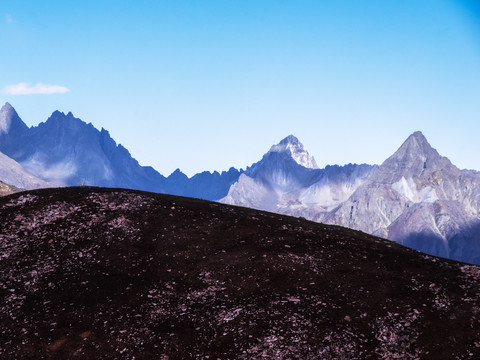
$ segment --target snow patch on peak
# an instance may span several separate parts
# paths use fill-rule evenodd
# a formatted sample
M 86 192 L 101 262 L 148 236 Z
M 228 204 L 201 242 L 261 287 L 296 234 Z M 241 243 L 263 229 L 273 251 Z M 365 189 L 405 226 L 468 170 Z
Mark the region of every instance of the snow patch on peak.
M 427 203 L 433 203 L 439 199 L 434 188 L 427 186 L 422 189 L 418 190 L 417 186 L 413 178 L 406 179 L 402 176 L 400 180 L 392 184 L 392 188 L 410 201 L 416 203 L 424 202 Z
M 319 168 L 313 156 L 308 153 L 298 139 L 294 135 L 290 135 L 285 138 L 278 144 L 274 145 L 270 148 L 269 152 L 288 153 L 296 163 L 306 168 L 317 169 Z

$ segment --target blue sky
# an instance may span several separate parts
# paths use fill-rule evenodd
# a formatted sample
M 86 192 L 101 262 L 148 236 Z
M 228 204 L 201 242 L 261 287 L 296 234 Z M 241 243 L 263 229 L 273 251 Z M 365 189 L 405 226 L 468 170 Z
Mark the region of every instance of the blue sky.
M 98 128 L 105 127 L 117 142 L 122 143 L 142 165 L 152 165 L 166 176 L 178 167 L 189 175 L 205 170 L 227 170 L 230 166 L 245 167 L 260 159 L 270 146 L 290 134 L 296 135 L 322 167 L 328 164 L 363 163 L 380 163 L 395 151 L 410 133 L 420 129 L 435 148 L 461 168 L 480 168 L 480 4 L 474 0 L 430 0 L 246 1 L 83 1 L 79 2 L 0 0 L 0 102 L 10 102 L 29 126 L 45 121 L 54 110 L 69 112 Z

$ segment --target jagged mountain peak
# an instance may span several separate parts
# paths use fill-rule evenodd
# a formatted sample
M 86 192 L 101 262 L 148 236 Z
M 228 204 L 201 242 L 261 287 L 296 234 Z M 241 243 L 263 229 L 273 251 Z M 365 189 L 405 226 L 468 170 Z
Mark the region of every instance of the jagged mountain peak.
M 184 180 L 182 181 L 188 180 L 188 176 L 183 173 L 178 167 L 176 170 L 171 173 L 168 177 L 169 179 L 174 180 Z
M 422 155 L 429 156 L 434 155 L 439 156 L 437 150 L 433 149 L 424 135 L 421 131 L 416 131 L 408 137 L 396 153 L 403 154 L 407 152 L 413 153 L 417 155 Z
M 58 110 L 55 110 L 49 117 L 46 122 L 39 124 L 40 127 L 46 126 L 47 128 L 62 129 L 68 129 L 72 134 L 72 136 L 77 136 L 76 132 L 95 132 L 99 131 L 90 123 L 87 123 L 81 119 L 74 116 L 72 112 L 65 113 Z
M 13 107 L 10 103 L 6 102 L 0 110 L 0 135 L 9 133 L 12 130 L 24 130 L 28 129 L 27 125 L 20 119 L 17 113 Z
M 66 118 L 71 119 L 75 119 L 74 114 L 73 116 L 72 112 L 68 112 L 66 115 L 65 113 L 58 110 L 55 110 L 51 115 L 49 119 L 55 119 L 59 118 L 64 119 Z
M 275 152 L 280 153 L 288 153 L 296 163 L 306 168 L 318 169 L 318 166 L 313 156 L 309 154 L 300 141 L 293 135 L 289 135 L 282 140 L 277 144 L 272 146 L 269 151 L 269 153 Z
M 395 153 L 385 161 L 383 165 L 394 162 L 410 166 L 414 163 L 422 162 L 422 166 L 427 166 L 426 162 L 433 162 L 444 159 L 429 143 L 421 131 L 416 131 L 408 137 Z
M 9 111 L 13 110 L 15 111 L 12 105 L 8 102 L 6 102 L 2 108 L 1 107 L 0 112 Z
M 377 179 L 381 178 L 382 182 L 393 182 L 397 181 L 403 177 L 406 179 L 411 178 L 420 177 L 425 174 L 451 166 L 453 166 L 447 158 L 442 156 L 431 146 L 422 132 L 416 131 L 408 137 L 395 153 L 391 156 L 380 166 L 379 171 L 376 177 Z
M 9 119 L 10 119 L 16 115 L 16 112 L 14 108 L 7 101 L 2 107 L 0 110 L 0 132 L 7 132 L 8 130 L 9 129 L 5 129 L 8 125 Z
M 413 133 L 406 139 L 413 138 L 418 140 L 427 141 L 427 140 L 422 131 L 418 130 Z
M 281 140 L 279 144 L 283 145 L 290 144 L 294 145 L 298 145 L 302 146 L 302 145 L 298 139 L 298 138 L 291 134 Z

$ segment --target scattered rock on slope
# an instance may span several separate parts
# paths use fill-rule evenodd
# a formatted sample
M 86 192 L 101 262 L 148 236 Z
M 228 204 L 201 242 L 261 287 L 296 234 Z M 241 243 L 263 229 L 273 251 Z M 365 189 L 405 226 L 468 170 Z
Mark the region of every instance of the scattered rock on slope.
M 480 271 L 478 267 L 441 259 L 419 253 L 392 242 L 348 229 L 310 222 L 302 219 L 186 198 L 130 191 L 81 187 L 37 190 L 0 198 L 0 358 L 5 359 L 243 359 L 262 358 L 285 359 L 374 359 L 381 358 L 464 359 L 480 357 Z

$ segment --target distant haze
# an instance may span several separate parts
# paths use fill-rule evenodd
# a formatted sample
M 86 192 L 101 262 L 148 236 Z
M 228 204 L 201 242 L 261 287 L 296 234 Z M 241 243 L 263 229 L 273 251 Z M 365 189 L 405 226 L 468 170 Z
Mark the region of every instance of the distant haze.
M 409 134 L 420 129 L 438 151 L 459 167 L 480 170 L 480 42 L 480 6 L 473 0 L 386 1 L 382 0 L 297 1 L 207 2 L 181 1 L 170 2 L 84 1 L 80 2 L 4 0 L 0 9 L 0 68 L 4 69 L 0 81 L 0 105 L 9 101 L 29 127 L 45 121 L 54 110 L 70 112 L 99 129 L 103 127 L 143 165 L 151 165 L 166 176 L 177 168 L 189 175 L 205 170 L 226 170 L 231 166 L 246 168 L 267 151 L 266 144 L 273 144 L 290 134 L 296 135 L 323 168 L 326 164 L 364 163 L 378 164 L 395 151 Z

